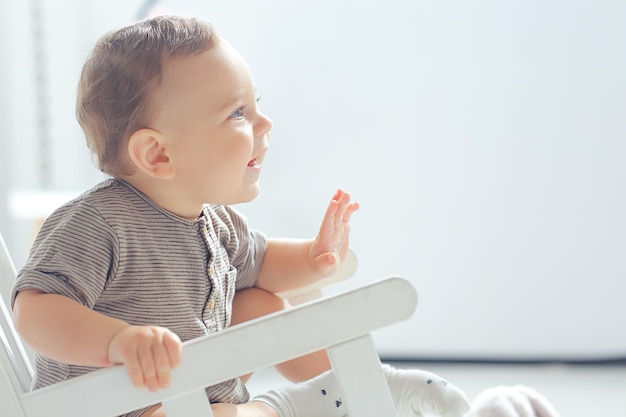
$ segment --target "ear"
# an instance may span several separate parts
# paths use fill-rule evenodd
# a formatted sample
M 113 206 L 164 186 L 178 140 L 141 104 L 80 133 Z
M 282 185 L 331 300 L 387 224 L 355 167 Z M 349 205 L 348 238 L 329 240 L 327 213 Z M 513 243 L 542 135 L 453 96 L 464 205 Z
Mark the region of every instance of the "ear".
M 175 173 L 174 167 L 168 155 L 167 140 L 161 133 L 152 129 L 144 128 L 136 131 L 130 138 L 128 144 L 128 150 L 129 156 L 137 168 L 148 176 L 159 179 L 171 179 Z

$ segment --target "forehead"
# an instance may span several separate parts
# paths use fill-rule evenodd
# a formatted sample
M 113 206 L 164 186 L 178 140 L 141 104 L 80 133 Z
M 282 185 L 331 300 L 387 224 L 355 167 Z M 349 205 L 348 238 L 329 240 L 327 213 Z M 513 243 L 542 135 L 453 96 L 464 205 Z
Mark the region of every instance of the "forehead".
M 195 55 L 175 57 L 165 64 L 161 82 L 161 89 L 171 99 L 184 93 L 190 98 L 196 95 L 210 96 L 218 106 L 221 99 L 228 99 L 234 95 L 242 95 L 250 88 L 254 89 L 254 84 L 250 70 L 245 60 L 232 46 L 221 39 L 213 48 Z

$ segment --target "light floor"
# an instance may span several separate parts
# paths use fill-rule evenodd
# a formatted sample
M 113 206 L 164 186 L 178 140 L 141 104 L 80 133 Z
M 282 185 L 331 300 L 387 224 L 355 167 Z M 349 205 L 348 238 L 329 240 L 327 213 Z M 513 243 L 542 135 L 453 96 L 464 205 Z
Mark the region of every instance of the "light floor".
M 402 362 L 398 367 L 416 367 L 436 373 L 464 390 L 470 399 L 486 388 L 499 385 L 508 385 L 523 384 L 534 388 L 550 400 L 562 417 L 626 417 L 626 365 L 499 365 L 408 363 Z M 253 376 L 248 385 L 252 395 L 268 389 L 280 387 L 288 382 L 272 369 L 268 369 L 259 372 Z

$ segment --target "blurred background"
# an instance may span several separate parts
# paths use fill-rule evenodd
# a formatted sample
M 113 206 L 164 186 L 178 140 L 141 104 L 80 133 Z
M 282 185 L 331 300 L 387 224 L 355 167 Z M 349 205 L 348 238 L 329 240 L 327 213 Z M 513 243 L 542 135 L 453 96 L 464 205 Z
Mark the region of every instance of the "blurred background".
M 416 315 L 410 320 L 375 334 L 381 355 L 389 359 L 455 362 L 536 363 L 541 362 L 618 363 L 626 357 L 626 191 L 626 3 L 617 0 L 523 1 L 355 1 L 313 0 L 166 1 L 0 0 L 0 127 L 0 230 L 19 268 L 26 258 L 36 228 L 52 209 L 105 178 L 94 166 L 73 112 L 79 70 L 91 47 L 102 34 L 152 14 L 169 13 L 193 15 L 209 20 L 246 57 L 255 76 L 263 111 L 274 120 L 272 145 L 264 166 L 261 195 L 252 203 L 239 206 L 254 226 L 273 236 L 314 237 L 328 201 L 337 187 L 348 189 L 363 207 L 353 218 L 352 245 L 360 259 L 358 276 L 342 286 L 356 286 L 394 274 L 413 281 L 421 297 Z

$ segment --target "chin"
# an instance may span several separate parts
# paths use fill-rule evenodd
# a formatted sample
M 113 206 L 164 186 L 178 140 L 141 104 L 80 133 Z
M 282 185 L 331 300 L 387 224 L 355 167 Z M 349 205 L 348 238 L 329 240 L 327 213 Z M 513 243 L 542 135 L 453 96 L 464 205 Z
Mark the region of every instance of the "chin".
M 247 202 L 249 202 L 253 200 L 258 196 L 260 192 L 260 189 L 257 184 L 256 186 L 251 189 L 249 195 L 249 199 L 248 197 Z
M 259 194 L 259 190 L 260 191 L 257 187 L 256 189 L 252 190 L 248 197 L 244 202 L 250 202 L 254 200 Z

